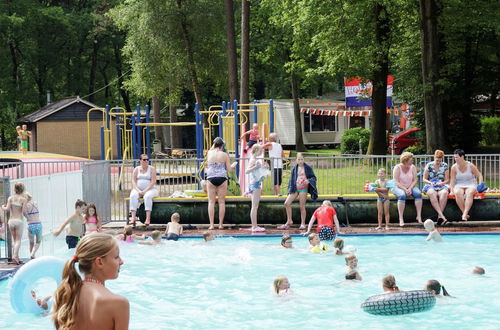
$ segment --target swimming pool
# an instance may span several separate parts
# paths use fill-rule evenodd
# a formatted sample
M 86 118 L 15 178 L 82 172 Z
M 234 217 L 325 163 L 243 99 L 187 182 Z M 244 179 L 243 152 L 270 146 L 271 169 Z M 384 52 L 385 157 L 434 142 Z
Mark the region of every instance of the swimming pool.
M 130 329 L 220 329 L 308 329 L 319 328 L 360 329 L 404 328 L 461 329 L 469 328 L 500 329 L 500 289 L 498 253 L 500 246 L 500 235 L 445 235 L 443 243 L 425 243 L 425 236 L 345 236 L 345 243 L 356 247 L 363 282 L 343 282 L 345 267 L 344 258 L 327 253 L 319 255 L 306 252 L 308 244 L 306 237 L 294 237 L 295 250 L 279 248 L 279 237 L 251 238 L 220 238 L 206 245 L 192 245 L 202 239 L 184 239 L 159 246 L 143 246 L 132 244 L 121 244 L 121 251 L 124 261 L 119 278 L 106 284 L 112 291 L 124 295 L 130 300 L 131 314 Z M 400 316 L 374 316 L 363 312 L 359 305 L 368 297 L 381 292 L 381 278 L 388 273 L 394 274 L 401 290 L 421 289 L 428 279 L 438 279 L 455 299 L 441 299 L 432 311 Z M 9 281 L 1 281 L 0 286 L 0 300 L 3 306 L 0 315 L 0 329 L 53 329 L 49 318 L 15 314 L 10 307 L 7 286 Z M 272 292 L 272 281 L 277 274 L 287 276 L 295 293 L 287 297 L 275 297 Z M 471 275 L 470 271 L 475 264 L 486 268 L 486 276 Z M 55 243 L 59 256 L 69 256 L 60 239 Z

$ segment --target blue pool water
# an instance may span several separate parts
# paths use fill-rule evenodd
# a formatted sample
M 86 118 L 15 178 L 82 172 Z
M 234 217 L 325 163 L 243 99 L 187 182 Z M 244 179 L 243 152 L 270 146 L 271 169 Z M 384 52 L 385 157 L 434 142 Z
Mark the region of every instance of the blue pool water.
M 307 252 L 307 238 L 294 237 L 295 250 L 279 248 L 279 238 L 273 237 L 247 239 L 239 238 L 220 238 L 206 245 L 192 245 L 202 239 L 184 239 L 159 246 L 143 246 L 132 244 L 121 244 L 121 253 L 125 263 L 117 280 L 109 281 L 106 285 L 114 292 L 125 296 L 130 300 L 131 312 L 130 329 L 313 329 L 324 328 L 347 329 L 382 329 L 391 328 L 422 329 L 500 329 L 500 295 L 499 264 L 500 235 L 447 235 L 442 244 L 425 242 L 425 236 L 345 236 L 345 243 L 356 247 L 363 282 L 343 282 L 345 267 L 344 258 L 327 253 L 319 255 Z M 428 279 L 438 279 L 455 298 L 440 299 L 432 311 L 401 316 L 374 316 L 361 311 L 360 304 L 368 297 L 382 292 L 380 279 L 387 273 L 394 274 L 401 290 L 422 289 Z M 9 304 L 8 280 L 0 282 L 0 329 L 53 329 L 50 318 L 15 314 Z M 272 282 L 276 275 L 287 275 L 295 293 L 287 297 L 275 297 L 272 292 Z M 70 256 L 61 239 L 55 242 L 57 255 L 64 257 Z M 471 268 L 477 264 L 486 268 L 486 276 L 471 275 Z M 52 282 L 38 284 L 38 291 L 43 293 L 54 286 Z

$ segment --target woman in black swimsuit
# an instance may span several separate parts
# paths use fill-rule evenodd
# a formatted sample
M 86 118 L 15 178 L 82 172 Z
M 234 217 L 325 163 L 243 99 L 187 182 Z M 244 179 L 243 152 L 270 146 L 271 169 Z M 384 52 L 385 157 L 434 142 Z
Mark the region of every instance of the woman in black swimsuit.
M 227 179 L 227 171 L 232 171 L 236 165 L 236 162 L 231 165 L 229 161 L 229 156 L 223 151 L 224 141 L 219 137 L 214 139 L 212 148 L 208 151 L 207 160 L 207 167 L 206 172 L 208 196 L 209 201 L 208 204 L 208 209 L 210 225 L 209 230 L 214 230 L 215 203 L 217 199 L 219 206 L 219 229 L 223 229 L 223 225 L 225 213 L 225 199 L 227 192 L 227 188 L 228 184 Z

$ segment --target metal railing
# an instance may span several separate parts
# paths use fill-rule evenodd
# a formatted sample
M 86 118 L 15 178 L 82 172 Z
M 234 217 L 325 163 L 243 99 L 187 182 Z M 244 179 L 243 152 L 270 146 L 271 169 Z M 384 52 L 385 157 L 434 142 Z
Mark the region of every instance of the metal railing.
M 374 182 L 379 168 L 386 168 L 388 177 L 392 177 L 392 168 L 399 163 L 399 157 L 387 156 L 361 156 L 357 155 L 349 156 L 338 156 L 306 157 L 305 161 L 314 169 L 316 175 L 319 194 L 349 194 L 362 193 L 366 181 Z M 110 204 L 108 221 L 122 221 L 128 218 L 128 201 L 124 200 L 129 196 L 132 186 L 132 178 L 133 168 L 139 165 L 137 161 L 129 160 L 100 161 L 96 171 L 108 171 L 105 176 L 97 176 L 94 169 L 93 180 L 85 179 L 86 171 L 83 170 L 83 190 L 89 201 L 105 201 Z M 200 172 L 198 167 L 203 163 L 203 159 L 152 159 L 151 164 L 157 169 L 157 187 L 161 197 L 168 197 L 175 193 L 179 194 L 199 189 Z M 78 162 L 70 165 L 66 162 L 43 163 L 0 164 L 0 175 L 11 174 L 17 179 L 27 175 L 46 174 L 51 171 L 62 172 L 83 169 L 86 164 Z M 480 155 L 467 155 L 466 159 L 475 164 L 484 176 L 487 187 L 499 189 L 500 185 L 500 154 L 482 154 Z M 283 182 L 281 186 L 281 194 L 286 194 L 291 169 L 295 164 L 295 159 L 284 159 Z M 422 174 L 426 164 L 433 159 L 433 155 L 415 155 L 414 160 L 418 172 Z M 235 175 L 231 175 L 229 195 L 241 195 Z M 266 178 L 263 185 L 263 194 L 272 195 L 273 174 Z M 451 166 L 453 162 L 453 155 L 446 155 L 444 161 Z M 91 189 L 85 185 L 96 185 L 97 180 L 100 187 Z

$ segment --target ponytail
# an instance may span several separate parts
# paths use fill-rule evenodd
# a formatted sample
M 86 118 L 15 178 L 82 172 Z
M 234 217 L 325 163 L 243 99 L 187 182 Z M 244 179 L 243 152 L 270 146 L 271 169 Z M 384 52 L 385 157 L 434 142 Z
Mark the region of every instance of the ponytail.
M 74 328 L 78 301 L 80 292 L 83 282 L 75 267 L 75 263 L 79 260 L 76 258 L 72 258 L 66 262 L 62 275 L 62 280 L 54 295 L 54 301 L 52 318 L 56 329 L 70 329 Z
M 444 286 L 441 286 L 442 290 L 443 296 L 451 296 L 447 291 Z

